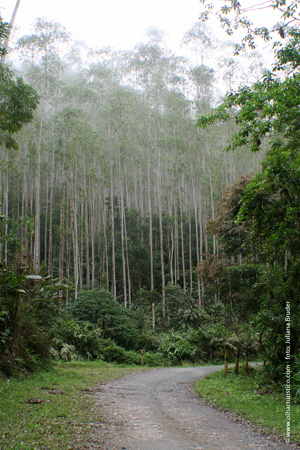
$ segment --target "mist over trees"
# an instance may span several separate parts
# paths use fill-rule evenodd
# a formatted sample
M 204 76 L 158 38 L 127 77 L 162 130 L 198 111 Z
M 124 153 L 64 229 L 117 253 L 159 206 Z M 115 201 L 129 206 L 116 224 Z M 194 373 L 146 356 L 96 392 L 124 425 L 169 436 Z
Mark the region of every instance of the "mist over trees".
M 33 266 L 36 273 L 41 269 L 54 277 L 71 279 L 76 293 L 84 287 L 107 289 L 126 306 L 132 302 L 132 297 L 141 287 L 161 293 L 164 302 L 164 288 L 169 281 L 191 291 L 198 289 L 194 269 L 205 253 L 218 251 L 216 239 L 207 235 L 204 224 L 214 216 L 217 202 L 226 186 L 246 171 L 257 172 L 260 158 L 241 151 L 237 154 L 224 154 L 222 150 L 226 139 L 231 132 L 229 124 L 204 133 L 195 127 L 195 116 L 209 111 L 214 98 L 214 84 L 219 81 L 212 68 L 202 65 L 191 67 L 187 60 L 176 56 L 159 44 L 159 36 L 139 45 L 130 52 L 119 54 L 109 49 L 93 53 L 93 62 L 88 65 L 81 62 L 64 28 L 58 24 L 39 19 L 36 23 L 34 34 L 20 38 L 16 50 L 22 57 L 21 73 L 24 79 L 35 88 L 40 97 L 39 107 L 32 123 L 23 128 L 18 137 L 19 151 L 2 150 L 2 179 L 2 208 L 14 223 L 18 223 L 18 236 L 20 252 L 28 264 Z M 200 37 L 188 34 L 194 45 L 203 46 L 205 31 Z M 15 251 L 15 245 L 4 245 L 4 260 Z M 199 305 L 203 300 L 204 293 L 199 289 Z M 73 50 L 62 57 L 62 50 L 68 51 L 71 45 Z

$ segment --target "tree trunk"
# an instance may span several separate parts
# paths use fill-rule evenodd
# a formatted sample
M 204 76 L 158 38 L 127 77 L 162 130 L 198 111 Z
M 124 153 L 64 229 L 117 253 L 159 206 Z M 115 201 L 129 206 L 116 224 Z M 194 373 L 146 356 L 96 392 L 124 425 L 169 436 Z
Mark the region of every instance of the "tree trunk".
M 189 207 L 189 262 L 190 280 L 190 291 L 192 294 L 193 288 L 193 271 L 192 254 L 192 231 L 191 216 L 191 212 Z
M 80 221 L 80 239 L 79 260 L 79 265 L 78 263 L 79 269 L 79 283 L 81 291 L 83 288 L 83 276 L 84 256 L 84 228 L 83 224 L 84 212 L 84 200 L 81 200 L 81 201 L 80 205 L 81 209 L 79 217 Z
M 48 258 L 47 256 L 48 252 L 48 226 L 49 202 L 49 180 L 47 177 L 46 181 L 45 196 L 45 218 L 44 223 L 45 221 L 44 230 L 44 256 L 43 260 L 46 265 Z
M 17 0 L 10 22 L 9 27 L 9 31 L 7 36 L 2 46 L 7 50 L 8 48 L 9 41 L 12 30 L 17 12 L 19 7 L 20 3 L 21 0 Z M 1 64 L 5 64 L 6 57 L 5 53 L 1 58 Z
M 180 223 L 181 243 L 181 249 L 182 267 L 183 285 L 184 293 L 186 293 L 186 278 L 185 261 L 184 242 L 185 242 L 184 235 L 183 223 L 182 206 L 181 193 L 180 184 L 179 187 L 179 198 L 180 218 Z
M 121 226 L 121 243 L 122 265 L 123 287 L 124 307 L 127 308 L 127 288 L 126 269 L 125 248 L 125 242 L 126 240 L 124 222 L 125 222 L 124 199 L 123 188 L 123 184 L 121 178 L 121 168 L 119 164 L 119 173 L 120 179 L 119 183 L 120 193 L 120 204 Z M 120 160 L 119 158 L 119 162 L 120 164 Z
M 117 296 L 116 282 L 116 278 L 115 255 L 115 228 L 114 205 L 114 197 L 113 174 L 112 162 L 111 149 L 111 132 L 110 123 L 109 125 L 108 135 L 109 141 L 109 160 L 110 182 L 110 191 L 111 213 L 111 228 L 112 250 L 112 293 L 115 300 L 116 300 Z
M 160 147 L 158 150 L 158 167 L 157 178 L 158 196 L 159 218 L 159 222 L 160 244 L 160 253 L 161 269 L 162 291 L 162 315 L 165 320 L 166 310 L 166 305 L 165 286 L 165 282 L 164 259 L 164 255 L 163 232 L 162 215 L 161 192 L 160 182 L 161 172 L 161 166 Z
M 151 189 L 151 177 L 150 172 L 151 166 L 150 143 L 150 123 L 148 126 L 148 149 L 147 172 L 147 177 L 148 199 L 148 203 L 149 225 L 149 240 L 150 262 L 150 290 L 153 291 L 154 289 L 154 281 L 153 258 L 153 237 L 152 216 L 152 212 Z
M 43 108 L 44 110 L 43 104 L 44 102 L 42 98 L 42 107 L 40 123 L 39 135 L 37 153 L 37 163 L 35 179 L 35 223 L 34 246 L 34 252 L 33 261 L 34 269 L 35 273 L 38 273 L 40 268 L 40 207 L 41 209 L 40 200 L 41 202 L 40 195 L 40 191 L 41 169 L 41 143 L 42 139 L 43 117 Z
M 238 375 L 239 369 L 239 361 L 240 353 L 240 349 L 237 349 L 236 355 L 235 368 L 235 374 Z
M 89 220 L 88 207 L 89 203 L 88 200 L 89 200 L 87 192 L 87 185 L 85 167 L 85 162 L 83 159 L 84 173 L 84 192 L 85 196 L 83 197 L 85 198 L 84 211 L 85 221 L 84 219 L 85 227 L 85 258 L 86 264 L 85 263 L 86 286 L 88 290 L 90 287 L 90 271 L 89 250 Z
M 213 221 L 215 217 L 214 210 L 214 205 L 213 190 L 212 179 L 211 168 L 210 153 L 208 145 L 208 142 L 206 148 L 207 148 L 208 162 L 209 181 L 210 185 L 210 191 L 211 209 L 211 217 Z M 217 236 L 213 235 L 213 253 L 215 256 L 216 252 L 216 237 Z
M 126 214 L 124 214 L 124 227 L 126 239 L 125 242 L 126 259 L 127 273 L 128 291 L 128 302 L 131 307 L 132 302 L 131 293 L 131 279 L 130 272 L 129 257 L 128 240 L 127 235 L 126 218 Z
M 193 197 L 194 209 L 195 227 L 196 243 L 196 247 L 197 263 L 198 265 L 200 261 L 199 252 L 199 244 L 198 223 L 198 212 L 196 195 L 195 188 L 194 173 L 193 175 L 192 164 L 191 166 L 191 175 L 192 183 Z M 202 303 L 201 296 L 201 286 L 200 281 L 198 276 L 197 284 L 198 290 L 198 306 L 200 307 Z
M 74 275 L 75 293 L 74 295 L 76 300 L 78 295 L 79 272 L 79 250 L 78 233 L 77 210 L 77 202 L 76 187 L 76 183 L 74 186 L 74 195 L 72 203 L 72 228 L 71 233 L 72 231 L 73 249 L 73 265 Z M 75 178 L 75 184 L 76 182 L 76 176 Z
M 245 373 L 248 374 L 249 370 L 248 354 L 248 349 L 246 349 L 245 354 Z
M 62 195 L 60 205 L 60 212 L 59 241 L 59 278 L 61 281 L 64 277 L 64 231 L 63 233 L 64 227 L 64 209 L 63 205 L 64 195 L 64 190 L 63 188 Z
M 55 155 L 54 146 L 53 144 L 52 155 L 52 166 L 51 170 L 50 187 L 49 209 L 49 226 L 48 247 L 48 275 L 51 275 L 53 271 L 52 270 L 53 248 L 53 211 L 54 191 L 54 187 Z
M 40 267 L 40 221 L 41 199 L 40 191 L 41 187 L 41 156 L 42 136 L 43 126 L 44 110 L 45 102 L 46 84 L 47 66 L 47 62 L 45 62 L 43 80 L 43 90 L 41 102 L 41 115 L 40 120 L 38 141 L 37 152 L 37 161 L 35 179 L 35 224 L 34 247 L 34 253 L 33 260 L 34 272 L 38 274 Z M 44 59 L 47 61 L 47 54 Z
M 5 229 L 4 233 L 5 237 L 4 246 L 4 261 L 7 266 L 8 258 L 8 242 L 7 238 L 8 232 L 8 226 L 9 204 L 9 200 L 8 196 L 9 190 L 9 174 L 8 153 L 8 149 L 5 148 L 5 187 L 3 201 L 4 205 L 3 212 L 4 210 L 5 222 Z M 0 254 L 0 259 L 1 257 L 1 252 Z
M 95 289 L 95 227 L 96 229 L 95 223 L 96 219 L 95 215 L 95 197 L 93 193 L 91 200 L 91 206 L 90 204 L 91 213 L 90 211 L 91 221 L 91 285 L 92 289 Z
M 86 263 L 85 267 L 86 277 L 86 286 L 88 290 L 90 287 L 90 270 L 89 251 L 89 224 L 88 205 L 88 199 L 86 195 L 85 204 L 85 257 Z

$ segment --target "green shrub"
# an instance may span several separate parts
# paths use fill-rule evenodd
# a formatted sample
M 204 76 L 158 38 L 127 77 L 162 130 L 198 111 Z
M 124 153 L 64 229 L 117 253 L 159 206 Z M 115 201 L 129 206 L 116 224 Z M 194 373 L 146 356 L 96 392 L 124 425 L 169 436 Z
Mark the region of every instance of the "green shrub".
M 125 358 L 125 349 L 122 348 L 112 341 L 108 339 L 106 340 L 103 339 L 101 342 L 101 348 L 104 361 L 111 362 L 123 363 Z
M 157 334 L 151 330 L 150 330 L 145 329 L 141 331 L 140 336 L 140 348 L 142 348 L 146 351 L 154 352 L 158 351 L 159 346 L 161 342 L 161 339 L 160 339 L 158 334 Z
M 76 361 L 81 359 L 80 355 L 77 353 L 75 345 L 71 345 L 66 343 L 61 344 L 63 345 L 56 345 L 59 347 L 59 351 L 54 348 L 51 349 L 52 356 L 56 359 L 60 359 L 63 361 Z
M 102 344 L 102 354 L 104 358 L 107 362 L 114 362 L 123 364 L 134 365 L 141 365 L 141 352 L 127 351 L 120 347 L 116 345 L 113 341 L 107 340 L 103 340 L 101 346 Z M 170 366 L 171 364 L 170 360 L 166 359 L 162 353 L 158 353 L 144 352 L 143 357 L 144 365 L 152 367 L 165 366 Z
M 9 376 L 16 376 L 21 373 L 34 370 L 49 360 L 51 339 L 49 333 L 50 328 L 57 318 L 58 310 L 57 293 L 62 287 L 49 277 L 44 277 L 30 273 L 30 268 L 26 267 L 21 253 L 16 253 L 7 266 L 0 261 L 0 371 Z
M 178 363 L 184 360 L 194 361 L 197 350 L 197 347 L 193 343 L 189 342 L 183 334 L 175 333 L 171 333 L 168 335 L 164 335 L 163 339 L 159 347 L 159 352 L 161 352 L 165 357 L 169 359 L 174 363 Z
M 114 362 L 122 364 L 137 365 L 141 363 L 141 359 L 140 355 L 136 352 L 132 351 L 127 351 L 123 348 L 119 346 L 113 341 L 109 339 L 102 339 L 100 342 L 101 349 L 101 353 L 104 360 L 108 362 Z
M 101 357 L 100 341 L 102 336 L 101 330 L 95 325 L 88 322 L 76 322 L 73 318 L 67 317 L 60 317 L 51 331 L 52 343 L 53 348 L 52 351 L 52 355 L 60 358 L 64 360 L 70 360 L 77 359 L 81 357 L 85 359 L 93 359 Z
M 49 358 L 49 352 L 50 340 L 47 331 L 39 326 L 35 317 L 33 309 L 26 299 L 18 298 L 11 296 L 4 298 L 0 298 L 0 371 L 9 376 L 16 376 L 21 372 L 32 371 L 38 367 Z
M 171 365 L 171 361 L 165 357 L 162 353 L 157 353 L 145 352 L 144 355 L 144 365 L 152 367 L 166 366 L 170 366 Z
M 133 311 L 124 308 L 115 301 L 111 293 L 104 290 L 95 290 L 83 291 L 79 293 L 77 301 L 70 306 L 70 311 L 74 318 L 81 321 L 87 321 L 96 325 L 102 329 L 104 337 L 113 339 L 119 345 L 127 349 L 137 349 L 140 345 L 140 335 L 137 323 L 136 317 Z

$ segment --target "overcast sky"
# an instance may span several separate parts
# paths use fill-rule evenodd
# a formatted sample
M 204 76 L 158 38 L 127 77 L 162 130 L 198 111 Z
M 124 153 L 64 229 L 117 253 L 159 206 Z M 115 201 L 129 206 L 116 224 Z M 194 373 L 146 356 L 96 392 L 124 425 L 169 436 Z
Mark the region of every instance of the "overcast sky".
M 18 28 L 18 34 L 23 35 L 31 32 L 36 18 L 47 18 L 58 22 L 69 30 L 75 39 L 84 41 L 90 46 L 99 48 L 109 46 L 119 49 L 131 49 L 138 43 L 145 40 L 145 31 L 152 26 L 164 30 L 169 34 L 167 42 L 172 49 L 178 48 L 185 32 L 187 31 L 197 22 L 201 8 L 199 0 L 58 0 L 21 0 L 15 24 Z M 1 0 L 0 13 L 5 20 L 9 21 L 17 0 Z M 258 11 L 251 18 L 259 25 L 272 20 L 272 10 Z M 243 0 L 242 4 L 246 6 L 258 4 L 260 0 Z
M 198 21 L 202 6 L 199 0 L 63 0 L 21 0 L 15 23 L 16 30 L 11 41 L 12 46 L 17 39 L 26 34 L 34 33 L 33 26 L 37 18 L 47 18 L 55 21 L 66 27 L 74 39 L 85 42 L 88 47 L 95 48 L 111 47 L 121 50 L 133 49 L 138 43 L 147 41 L 146 31 L 150 26 L 163 30 L 167 33 L 166 45 L 176 54 L 185 56 L 195 65 L 199 65 L 199 56 L 193 50 L 181 45 L 184 34 Z M 275 24 L 276 18 L 273 11 L 269 9 L 252 12 L 249 16 L 256 26 L 265 25 L 269 27 Z M 216 69 L 219 59 L 232 57 L 233 48 L 222 46 L 220 52 L 206 53 L 205 58 L 205 64 Z M 9 22 L 17 0 L 0 0 L 0 13 L 3 19 Z M 229 37 L 221 30 L 219 22 L 215 20 L 210 32 L 220 41 L 228 41 Z M 258 48 L 264 59 L 264 66 L 270 68 L 273 62 L 272 53 L 261 43 Z M 259 4 L 265 7 L 266 1 L 256 0 L 241 0 L 242 6 L 247 7 Z M 224 0 L 213 0 L 215 4 L 220 4 Z M 239 40 L 239 35 L 234 35 L 235 42 Z M 250 59 L 244 65 L 253 64 Z
M 85 41 L 89 46 L 96 47 L 110 46 L 123 49 L 133 48 L 139 42 L 144 40 L 146 29 L 151 26 L 168 31 L 168 43 L 172 46 L 178 46 L 185 32 L 190 29 L 198 19 L 200 9 L 199 0 L 82 0 L 21 0 L 15 24 L 19 29 L 20 34 L 30 33 L 30 27 L 38 17 L 45 17 L 57 21 L 71 32 L 75 39 Z M 1 0 L 1 13 L 3 18 L 9 22 L 16 0 Z

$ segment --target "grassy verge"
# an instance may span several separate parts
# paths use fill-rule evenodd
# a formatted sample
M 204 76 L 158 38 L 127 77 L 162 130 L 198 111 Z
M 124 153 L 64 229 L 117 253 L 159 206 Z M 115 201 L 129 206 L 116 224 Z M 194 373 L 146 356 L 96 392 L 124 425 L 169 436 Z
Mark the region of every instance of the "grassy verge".
M 241 371 L 240 375 L 236 376 L 233 369 L 229 369 L 227 377 L 224 377 L 223 371 L 215 373 L 198 381 L 195 386 L 198 393 L 210 403 L 223 409 L 236 412 L 244 418 L 253 424 L 262 426 L 267 432 L 286 437 L 286 422 L 285 413 L 286 409 L 285 396 L 267 392 L 259 384 L 259 379 L 255 370 L 251 370 L 248 375 Z M 295 442 L 300 443 L 300 405 L 291 404 L 291 442 Z
M 125 367 L 99 362 L 58 363 L 47 370 L 32 375 L 23 380 L 0 381 L 0 450 L 12 449 L 42 450 L 62 449 L 67 450 L 84 449 L 88 439 L 89 430 L 93 425 L 93 417 L 92 402 L 85 390 L 97 384 L 121 377 L 134 371 L 141 370 L 137 367 Z M 101 417 L 97 416 L 97 421 L 101 423 Z

